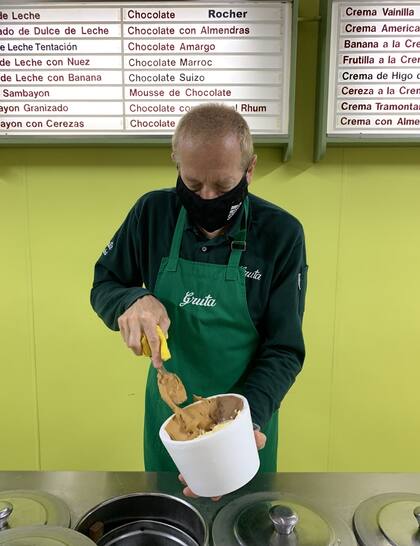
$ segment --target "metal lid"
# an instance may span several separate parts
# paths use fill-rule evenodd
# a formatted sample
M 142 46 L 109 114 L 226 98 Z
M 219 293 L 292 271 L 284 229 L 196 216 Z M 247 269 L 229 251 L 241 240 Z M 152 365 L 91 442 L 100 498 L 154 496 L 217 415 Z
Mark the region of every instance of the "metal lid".
M 355 546 L 356 542 L 350 529 L 342 520 L 331 514 L 326 515 L 321 511 L 306 502 L 291 495 L 283 495 L 271 492 L 246 495 L 229 503 L 217 514 L 212 527 L 214 546 L 229 544 L 244 546 L 338 546 Z
M 377 545 L 384 546 L 420 546 L 420 495 L 411 493 L 394 493 L 378 495 L 366 500 L 357 509 L 354 516 L 354 524 L 355 530 L 363 546 Z
M 252 544 L 271 544 L 273 540 L 283 544 L 290 544 L 302 546 L 329 546 L 334 543 L 334 532 L 324 519 L 311 510 L 300 504 L 280 499 L 272 501 L 263 501 L 250 505 L 242 511 L 235 522 L 234 531 L 236 539 L 241 546 L 248 546 Z
M 62 527 L 57 527 L 41 525 L 36 526 L 22 527 L 18 529 L 13 529 L 0 532 L 0 545 L 15 546 L 95 546 L 95 543 L 85 536 L 73 530 Z
M 70 525 L 70 513 L 68 508 L 62 500 L 46 492 L 34 490 L 9 490 L 7 491 L 0 491 L 0 534 L 9 529 L 15 529 L 19 527 L 31 525 L 51 525 L 67 527 Z

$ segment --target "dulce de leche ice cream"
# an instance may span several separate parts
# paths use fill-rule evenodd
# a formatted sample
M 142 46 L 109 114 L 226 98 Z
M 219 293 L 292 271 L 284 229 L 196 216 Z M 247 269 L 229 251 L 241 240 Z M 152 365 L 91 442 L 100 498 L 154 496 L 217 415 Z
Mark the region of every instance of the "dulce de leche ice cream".
M 202 398 L 195 396 L 196 402 L 184 408 L 178 408 L 173 417 L 166 426 L 166 430 L 172 440 L 184 441 L 187 440 L 192 440 L 202 435 L 213 433 L 229 425 L 233 421 L 243 408 L 243 402 L 237 397 L 225 395 L 209 398 Z

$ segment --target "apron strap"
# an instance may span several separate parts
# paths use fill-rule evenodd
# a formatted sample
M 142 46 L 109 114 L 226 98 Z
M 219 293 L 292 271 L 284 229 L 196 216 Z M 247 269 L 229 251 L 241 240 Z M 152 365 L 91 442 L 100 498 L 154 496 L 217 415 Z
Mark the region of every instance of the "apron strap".
M 246 249 L 246 245 L 247 225 L 249 209 L 249 201 L 247 196 L 244 201 L 244 214 L 242 221 L 241 230 L 237 234 L 235 238 L 231 243 L 231 251 L 228 264 L 226 270 L 226 280 L 230 280 L 234 281 L 238 279 L 239 275 L 239 265 L 242 254 Z
M 174 235 L 172 239 L 171 247 L 168 262 L 166 268 L 167 271 L 177 271 L 180 250 L 182 238 L 184 230 L 186 217 L 186 209 L 182 206 L 179 214 L 176 226 Z
M 226 280 L 237 280 L 239 275 L 239 265 L 242 253 L 246 250 L 246 242 L 247 226 L 249 207 L 249 201 L 247 196 L 244 201 L 244 216 L 243 216 L 241 229 L 236 236 L 235 240 L 231 241 L 231 251 L 228 264 L 226 270 Z M 166 270 L 172 272 L 177 270 L 180 250 L 185 225 L 186 217 L 186 209 L 182 206 L 178 217 L 174 235 L 172 240 L 171 247 Z

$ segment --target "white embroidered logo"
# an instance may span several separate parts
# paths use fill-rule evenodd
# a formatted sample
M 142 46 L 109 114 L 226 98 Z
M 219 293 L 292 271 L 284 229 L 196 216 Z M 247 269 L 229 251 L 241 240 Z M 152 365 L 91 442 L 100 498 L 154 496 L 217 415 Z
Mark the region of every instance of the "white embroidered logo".
M 209 294 L 204 298 L 199 298 L 194 296 L 194 292 L 186 292 L 182 302 L 178 305 L 182 307 L 189 304 L 193 305 L 209 307 L 213 307 L 216 306 L 216 300 Z
M 240 207 L 242 203 L 241 201 L 241 203 L 234 205 L 231 207 L 227 218 L 227 221 L 229 221 L 237 211 Z
M 104 250 L 103 253 L 104 257 L 105 256 L 110 252 L 108 251 L 111 251 L 114 245 L 113 241 L 111 241 Z
M 248 271 L 247 266 L 241 266 L 245 273 L 245 277 L 252 279 L 259 280 L 261 280 L 262 276 L 261 272 L 258 269 L 254 271 Z

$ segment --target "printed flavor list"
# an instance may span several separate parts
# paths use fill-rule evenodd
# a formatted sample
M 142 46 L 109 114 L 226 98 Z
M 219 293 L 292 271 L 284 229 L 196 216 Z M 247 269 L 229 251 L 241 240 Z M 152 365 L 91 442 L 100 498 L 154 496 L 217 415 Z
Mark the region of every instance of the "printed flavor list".
M 288 133 L 288 97 L 291 15 L 291 3 L 268 2 L 259 4 L 230 4 L 226 7 L 195 3 L 182 6 L 178 4 L 144 4 L 128 7 L 116 3 L 75 5 L 63 3 L 40 7 L 19 5 L 0 7 L 0 135 L 39 134 L 133 134 L 168 135 L 172 133 L 179 118 L 194 105 L 210 101 L 225 102 L 245 116 L 254 134 L 280 135 Z
M 333 21 L 330 72 L 328 127 L 328 134 L 357 133 L 377 134 L 398 133 L 412 135 L 420 131 L 420 3 L 400 4 L 391 5 L 387 2 L 378 2 L 374 5 L 344 2 L 338 2 L 333 5 Z

